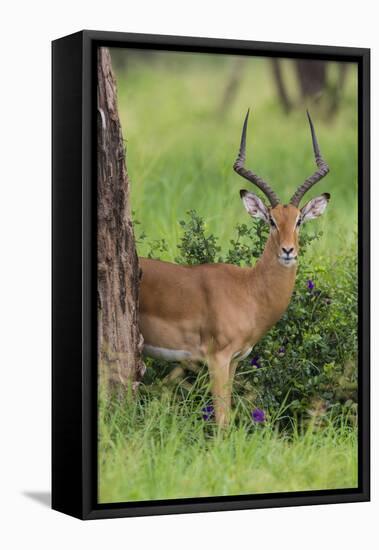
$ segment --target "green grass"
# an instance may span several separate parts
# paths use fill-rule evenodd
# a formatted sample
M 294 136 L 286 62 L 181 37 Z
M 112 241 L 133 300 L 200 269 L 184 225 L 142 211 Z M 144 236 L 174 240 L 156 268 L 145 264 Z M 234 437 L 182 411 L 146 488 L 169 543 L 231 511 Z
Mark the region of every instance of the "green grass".
M 322 151 L 331 169 L 330 175 L 308 193 L 307 199 L 327 190 L 332 197 L 325 215 L 308 226 L 323 230 L 323 236 L 307 253 L 309 263 L 314 258 L 333 278 L 335 258 L 356 249 L 357 206 L 357 72 L 354 66 L 350 67 L 340 110 L 333 120 L 326 118 L 323 103 L 298 106 L 288 117 L 282 113 L 273 84 L 270 67 L 266 59 L 247 59 L 238 93 L 228 113 L 220 114 L 219 109 L 226 83 L 234 61 L 232 57 L 168 53 L 156 53 L 147 59 L 138 52 L 126 52 L 127 66 L 117 65 L 118 104 L 127 150 L 127 165 L 131 186 L 131 201 L 135 219 L 140 221 L 136 235 L 146 232 L 148 238 L 138 243 L 138 254 L 146 255 L 153 239 L 166 239 L 168 249 L 160 258 L 174 261 L 181 232 L 179 221 L 189 209 L 195 209 L 206 222 L 207 230 L 217 236 L 223 252 L 229 248 L 236 223 L 250 223 L 239 197 L 239 188 L 253 189 L 251 185 L 233 172 L 232 168 L 238 149 L 242 124 L 247 108 L 252 107 L 248 133 L 247 165 L 270 182 L 283 201 L 288 201 L 295 189 L 315 168 L 305 108 L 310 108 Z M 254 425 L 240 403 L 235 406 L 235 419 L 227 433 L 219 434 L 213 424 L 202 420 L 200 411 L 209 395 L 175 401 L 163 383 L 147 391 L 143 386 L 138 400 L 115 403 L 106 399 L 100 384 L 99 433 L 99 502 L 109 502 L 345 488 L 357 486 L 357 432 L 342 419 L 338 425 L 326 419 L 310 423 L 302 432 L 294 426 L 291 437 L 278 433 L 275 420 L 282 411 L 272 411 L 265 425 Z M 285 71 L 294 96 L 293 72 L 287 61 Z
M 220 434 L 212 423 L 202 420 L 201 405 L 196 405 L 190 400 L 178 404 L 165 394 L 160 398 L 142 399 L 117 403 L 102 399 L 99 416 L 100 433 L 99 466 L 99 502 L 138 501 L 160 499 L 318 490 L 357 487 L 357 431 L 342 421 L 337 426 L 329 422 L 318 428 L 312 421 L 304 433 L 293 433 L 290 438 L 278 434 L 269 421 L 265 426 L 252 424 L 247 414 L 244 421 L 234 422 L 226 433 Z
M 357 75 L 355 66 L 351 66 L 340 110 L 334 119 L 326 118 L 324 107 L 311 104 L 299 106 L 288 116 L 284 115 L 279 104 L 267 60 L 256 58 L 247 60 L 237 96 L 227 114 L 220 114 L 219 107 L 234 60 L 231 56 L 218 58 L 165 52 L 158 54 L 148 62 L 134 54 L 128 54 L 128 68 L 116 71 L 118 87 L 119 108 L 127 150 L 127 162 L 131 185 L 131 200 L 135 216 L 150 239 L 167 239 L 168 250 L 163 259 L 174 260 L 180 233 L 179 221 L 188 209 L 195 209 L 207 222 L 208 229 L 217 236 L 222 247 L 226 249 L 237 222 L 250 222 L 239 197 L 239 188 L 254 188 L 251 184 L 234 173 L 232 167 L 238 150 L 242 123 L 248 106 L 252 109 L 248 130 L 247 165 L 269 181 L 283 201 L 288 201 L 295 189 L 315 168 L 309 128 L 305 112 L 307 106 L 311 111 L 322 151 L 331 169 L 329 176 L 312 189 L 307 199 L 327 190 L 332 197 L 327 213 L 313 224 L 325 232 L 317 247 L 317 254 L 333 254 L 336 248 L 341 251 L 352 242 L 357 225 Z M 291 66 L 286 65 L 286 78 L 291 83 Z M 142 244 L 139 248 L 140 255 L 146 254 L 148 247 Z

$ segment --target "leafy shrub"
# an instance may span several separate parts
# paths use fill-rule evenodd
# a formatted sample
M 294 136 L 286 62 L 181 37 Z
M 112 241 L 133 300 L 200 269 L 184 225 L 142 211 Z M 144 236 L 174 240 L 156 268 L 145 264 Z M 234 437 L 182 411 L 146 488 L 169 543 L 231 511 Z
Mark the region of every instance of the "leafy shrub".
M 348 414 L 355 421 L 357 405 L 357 370 L 356 366 L 357 346 L 357 256 L 353 250 L 346 256 L 326 261 L 307 263 L 305 253 L 311 243 L 319 238 L 321 234 L 310 234 L 303 229 L 300 240 L 302 258 L 299 263 L 297 279 L 292 299 L 288 309 L 281 319 L 255 347 L 250 357 L 239 365 L 234 386 L 234 400 L 245 408 L 259 407 L 279 420 L 295 419 L 300 422 L 311 417 L 321 423 L 326 413 L 336 416 L 340 413 Z M 222 256 L 217 237 L 206 234 L 204 220 L 192 209 L 188 213 L 188 220 L 179 221 L 184 233 L 178 246 L 180 254 L 175 260 L 179 263 L 192 264 L 219 262 L 232 263 L 238 265 L 253 265 L 263 252 L 269 229 L 262 221 L 254 220 L 251 226 L 240 224 L 236 226 L 236 237 L 230 241 L 229 249 Z M 154 361 L 154 375 L 150 370 L 146 382 L 155 383 L 165 375 L 168 380 L 171 367 L 164 363 Z M 187 375 L 187 385 L 194 381 L 195 375 Z M 159 250 L 154 241 L 151 245 L 152 254 Z
M 203 219 L 193 210 L 188 211 L 189 218 L 188 222 L 182 220 L 179 222 L 184 231 L 181 242 L 178 246 L 181 255 L 174 259 L 178 262 L 191 265 L 195 264 L 212 263 L 216 262 L 216 255 L 220 252 L 221 248 L 217 244 L 217 237 L 212 235 L 206 236 L 205 231 L 205 225 Z
M 300 267 L 293 296 L 288 309 L 282 318 L 256 346 L 251 359 L 242 365 L 242 371 L 253 380 L 249 395 L 260 407 L 268 409 L 277 409 L 285 398 L 288 413 L 292 416 L 302 417 L 306 415 L 322 419 L 327 411 L 335 415 L 341 412 L 355 414 L 357 398 L 357 371 L 356 366 L 357 344 L 357 304 L 356 259 L 352 253 L 350 257 L 341 258 L 338 266 L 325 266 L 312 265 L 311 269 L 305 265 Z M 334 269 L 333 280 L 329 280 L 325 275 L 328 269 Z

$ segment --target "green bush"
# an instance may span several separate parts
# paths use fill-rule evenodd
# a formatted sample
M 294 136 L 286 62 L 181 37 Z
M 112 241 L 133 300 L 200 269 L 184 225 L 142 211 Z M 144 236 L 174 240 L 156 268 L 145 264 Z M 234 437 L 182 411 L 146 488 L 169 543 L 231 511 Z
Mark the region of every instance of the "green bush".
M 356 259 L 352 253 L 351 256 L 337 259 L 335 265 L 318 265 L 313 261 L 311 267 L 305 263 L 300 267 L 294 292 L 289 308 L 282 318 L 256 346 L 251 360 L 243 363 L 241 371 L 250 379 L 250 396 L 260 407 L 270 410 L 277 410 L 285 402 L 287 413 L 301 419 L 305 416 L 322 418 L 327 412 L 336 415 L 341 412 L 350 413 L 353 420 L 356 412 L 357 392 L 357 370 L 356 366 L 357 344 L 357 292 Z M 328 269 L 334 271 L 328 278 Z
M 321 423 L 326 415 L 336 417 L 342 413 L 355 423 L 357 404 L 357 258 L 353 250 L 347 255 L 326 260 L 310 261 L 307 252 L 311 243 L 319 238 L 321 234 L 310 234 L 304 227 L 300 238 L 301 253 L 296 284 L 290 306 L 282 318 L 256 346 L 250 357 L 239 365 L 234 386 L 234 400 L 240 411 L 250 410 L 255 407 L 263 409 L 268 416 L 285 424 L 312 419 Z M 250 227 L 244 224 L 236 225 L 236 237 L 230 241 L 229 249 L 222 253 L 216 236 L 206 234 L 204 220 L 192 209 L 187 214 L 189 219 L 180 221 L 183 232 L 179 246 L 178 263 L 190 264 L 224 262 L 240 265 L 253 265 L 262 252 L 268 235 L 268 228 L 263 222 L 254 220 Z M 162 383 L 173 367 L 164 363 L 148 360 L 148 365 L 155 367 L 149 370 L 144 384 Z M 188 372 L 186 382 L 176 394 L 179 398 L 189 391 L 195 381 L 196 375 Z M 149 256 L 156 257 L 156 252 L 162 249 L 153 240 Z
M 178 246 L 181 255 L 174 259 L 178 262 L 190 265 L 208 263 L 214 263 L 216 260 L 216 255 L 220 252 L 221 248 L 217 244 L 217 238 L 212 235 L 206 236 L 205 231 L 205 225 L 203 219 L 198 215 L 195 210 L 188 211 L 189 220 L 187 222 L 183 220 L 179 222 L 184 231 L 181 242 Z M 218 261 L 222 261 L 220 257 Z

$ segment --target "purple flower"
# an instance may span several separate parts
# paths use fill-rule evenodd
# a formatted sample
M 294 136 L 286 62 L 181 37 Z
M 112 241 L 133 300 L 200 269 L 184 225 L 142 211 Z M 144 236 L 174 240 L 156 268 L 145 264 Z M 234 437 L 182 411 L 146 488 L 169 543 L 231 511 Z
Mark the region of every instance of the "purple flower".
M 203 420 L 207 421 L 211 419 L 214 414 L 214 408 L 212 405 L 208 405 L 202 408 L 203 417 Z
M 278 354 L 280 355 L 284 355 L 285 353 L 285 348 L 286 347 L 282 346 L 278 349 Z
M 253 357 L 250 363 L 251 365 L 256 367 L 257 368 L 261 368 L 261 364 L 259 362 L 259 357 L 258 355 Z
M 307 282 L 307 286 L 308 290 L 312 291 L 313 290 L 315 286 L 314 282 L 310 279 Z
M 257 408 L 252 411 L 251 415 L 254 422 L 260 423 L 265 421 L 265 415 L 264 411 L 258 408 Z

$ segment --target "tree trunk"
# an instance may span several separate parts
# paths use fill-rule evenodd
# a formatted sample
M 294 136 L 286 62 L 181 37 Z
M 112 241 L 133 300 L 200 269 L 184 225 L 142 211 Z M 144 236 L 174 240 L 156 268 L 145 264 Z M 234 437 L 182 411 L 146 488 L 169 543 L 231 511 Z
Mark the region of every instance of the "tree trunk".
M 246 57 L 239 57 L 234 60 L 232 64 L 231 71 L 229 78 L 227 82 L 219 108 L 220 115 L 224 117 L 230 109 L 234 101 L 240 87 L 247 59 Z
M 295 64 L 301 95 L 303 100 L 309 97 L 313 97 L 323 92 L 326 85 L 326 74 L 327 62 L 310 60 L 295 60 Z
M 278 58 L 272 58 L 271 63 L 275 82 L 279 98 L 283 108 L 284 112 L 288 114 L 291 110 L 293 106 L 288 95 L 282 73 L 281 63 Z
M 97 216 L 98 230 L 97 234 L 98 296 L 98 360 L 100 376 L 105 375 L 106 379 L 118 387 L 130 385 L 135 386 L 144 373 L 144 365 L 141 356 L 143 340 L 138 327 L 138 303 L 139 269 L 132 224 L 130 217 L 129 186 L 125 162 L 125 150 L 117 107 L 117 101 L 115 79 L 112 71 L 110 54 L 107 48 L 99 48 L 97 71 L 98 75 L 97 96 L 98 106 L 97 141 Z

